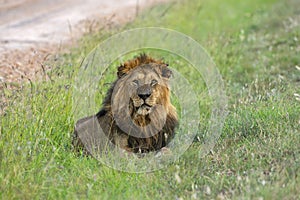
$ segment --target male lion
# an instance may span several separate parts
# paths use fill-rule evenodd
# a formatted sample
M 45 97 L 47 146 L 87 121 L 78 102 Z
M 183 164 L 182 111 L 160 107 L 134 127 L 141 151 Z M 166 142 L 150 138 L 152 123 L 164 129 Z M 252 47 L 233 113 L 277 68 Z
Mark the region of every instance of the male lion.
M 89 117 L 79 120 L 76 124 L 72 144 L 76 150 L 83 149 L 85 153 L 90 154 L 86 149 L 87 141 L 81 141 L 87 136 L 95 133 L 80 131 L 84 126 L 91 126 L 86 122 L 94 118 L 98 122 L 105 136 L 115 145 L 129 152 L 136 153 L 147 153 L 151 151 L 155 151 L 160 150 L 168 144 L 175 134 L 175 129 L 178 123 L 176 110 L 170 101 L 170 96 L 169 79 L 172 73 L 167 64 L 159 60 L 156 60 L 142 53 L 140 56 L 126 62 L 118 67 L 117 78 L 108 91 L 103 103 L 101 110 L 94 116 Z

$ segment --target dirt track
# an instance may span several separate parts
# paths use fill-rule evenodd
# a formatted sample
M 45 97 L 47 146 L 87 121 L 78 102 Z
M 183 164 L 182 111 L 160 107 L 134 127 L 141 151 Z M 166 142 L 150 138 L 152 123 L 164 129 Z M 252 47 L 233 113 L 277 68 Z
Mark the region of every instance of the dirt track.
M 121 0 L 49 0 L 0 0 L 0 83 L 4 82 L 8 84 L 12 82 L 19 83 L 27 79 L 34 80 L 41 69 L 41 63 L 45 62 L 49 56 L 58 52 L 62 46 L 73 45 L 75 40 L 85 33 L 94 31 L 93 29 L 96 24 L 104 25 L 108 23 L 119 24 L 123 24 L 131 20 L 136 16 L 140 9 L 162 1 L 164 0 L 129 0 L 125 1 Z

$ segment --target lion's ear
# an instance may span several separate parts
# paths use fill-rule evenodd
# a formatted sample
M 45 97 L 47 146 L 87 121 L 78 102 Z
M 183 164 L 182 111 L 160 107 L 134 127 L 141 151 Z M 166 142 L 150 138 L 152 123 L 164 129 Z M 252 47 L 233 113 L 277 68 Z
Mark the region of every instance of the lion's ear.
M 126 69 L 124 65 L 122 65 L 118 67 L 118 71 L 117 74 L 118 78 L 120 78 L 127 74 L 126 71 Z
M 118 78 L 124 77 L 123 76 L 127 73 L 121 72 L 123 71 L 118 71 L 117 74 Z
M 161 70 L 161 72 L 162 76 L 169 79 L 172 75 L 172 71 L 166 67 L 163 67 Z

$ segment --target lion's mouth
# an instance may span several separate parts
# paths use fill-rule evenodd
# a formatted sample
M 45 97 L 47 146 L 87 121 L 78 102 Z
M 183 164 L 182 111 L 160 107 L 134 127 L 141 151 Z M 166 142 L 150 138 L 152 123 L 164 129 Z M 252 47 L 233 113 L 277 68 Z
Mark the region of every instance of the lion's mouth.
M 146 103 L 142 104 L 141 106 L 137 107 L 136 106 L 137 112 L 137 114 L 142 115 L 146 115 L 150 113 L 151 111 L 152 106 L 151 106 Z

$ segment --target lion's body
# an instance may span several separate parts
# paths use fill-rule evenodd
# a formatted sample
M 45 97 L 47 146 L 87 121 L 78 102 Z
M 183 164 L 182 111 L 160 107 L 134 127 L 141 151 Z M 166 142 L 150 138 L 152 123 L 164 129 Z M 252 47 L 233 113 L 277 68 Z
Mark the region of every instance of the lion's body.
M 98 121 L 103 131 L 112 143 L 121 148 L 134 153 L 142 153 L 159 150 L 167 145 L 174 136 L 176 126 L 178 122 L 176 110 L 170 101 L 170 91 L 168 83 L 171 72 L 163 62 L 155 60 L 145 55 L 142 55 L 125 63 L 118 68 L 118 79 L 112 85 L 108 91 L 101 110 L 96 115 Z M 73 139 L 73 145 L 78 146 L 80 139 L 75 127 L 75 139 Z M 129 133 L 132 127 L 136 127 L 134 134 Z

